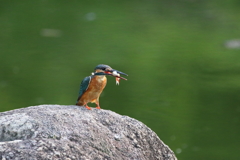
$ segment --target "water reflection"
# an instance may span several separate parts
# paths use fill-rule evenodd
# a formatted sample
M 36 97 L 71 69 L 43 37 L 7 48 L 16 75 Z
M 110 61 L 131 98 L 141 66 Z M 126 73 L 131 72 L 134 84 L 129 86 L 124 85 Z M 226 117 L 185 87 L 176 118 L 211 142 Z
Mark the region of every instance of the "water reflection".
M 67 3 L 61 0 L 56 3 L 52 1 L 26 2 L 17 2 L 5 3 L 1 6 L 0 45 L 0 76 L 0 83 L 1 111 L 41 104 L 74 104 L 78 95 L 79 84 L 83 78 L 89 75 L 97 64 L 104 63 L 121 70 L 129 74 L 128 81 L 122 82 L 120 86 L 116 86 L 113 78 L 109 77 L 107 86 L 101 98 L 102 108 L 112 110 L 120 114 L 127 115 L 142 121 L 158 134 L 161 139 L 176 153 L 179 159 L 239 159 L 240 109 L 240 101 L 239 97 L 240 81 L 239 44 L 238 29 L 240 25 L 238 18 L 239 7 L 234 3 L 229 1 L 229 8 L 225 8 L 225 3 L 217 3 L 209 1 L 183 3 L 179 1 L 142 1 L 137 2 L 123 1 L 117 3 L 97 1 L 92 3 L 76 1 Z M 209 6 L 211 6 L 211 16 L 204 14 L 209 12 Z

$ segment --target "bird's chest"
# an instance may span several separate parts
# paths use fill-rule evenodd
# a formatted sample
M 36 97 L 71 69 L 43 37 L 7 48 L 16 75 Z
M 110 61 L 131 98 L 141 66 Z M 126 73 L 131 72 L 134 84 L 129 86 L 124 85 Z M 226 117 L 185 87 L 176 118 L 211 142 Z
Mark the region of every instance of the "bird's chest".
M 107 80 L 105 76 L 95 76 L 92 80 L 90 84 L 91 91 L 95 92 L 99 92 L 100 91 L 101 92 L 104 88 L 106 85 Z

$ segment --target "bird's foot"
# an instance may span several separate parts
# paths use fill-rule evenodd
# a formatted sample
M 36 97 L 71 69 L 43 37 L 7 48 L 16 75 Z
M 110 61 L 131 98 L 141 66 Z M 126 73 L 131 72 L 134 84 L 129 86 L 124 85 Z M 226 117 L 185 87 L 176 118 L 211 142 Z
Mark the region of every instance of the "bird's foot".
M 85 107 L 89 110 L 91 110 L 91 108 L 90 107 L 86 105 Z
M 101 109 L 100 106 L 97 106 L 96 109 Z

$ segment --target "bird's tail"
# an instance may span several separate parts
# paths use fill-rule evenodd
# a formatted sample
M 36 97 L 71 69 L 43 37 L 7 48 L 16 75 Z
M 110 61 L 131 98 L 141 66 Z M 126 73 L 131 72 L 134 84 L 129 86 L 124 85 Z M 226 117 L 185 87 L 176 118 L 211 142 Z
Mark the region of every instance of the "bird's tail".
M 84 105 L 81 101 L 77 101 L 76 104 L 77 105 L 79 106 L 83 106 Z

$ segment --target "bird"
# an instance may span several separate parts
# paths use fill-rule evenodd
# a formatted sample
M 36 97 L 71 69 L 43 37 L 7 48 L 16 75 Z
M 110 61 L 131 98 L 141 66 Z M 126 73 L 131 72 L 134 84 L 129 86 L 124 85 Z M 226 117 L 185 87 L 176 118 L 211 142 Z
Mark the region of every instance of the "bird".
M 81 83 L 80 88 L 79 95 L 76 104 L 78 106 L 84 106 L 89 110 L 91 110 L 91 108 L 87 105 L 89 102 L 94 103 L 97 105 L 96 109 L 101 109 L 100 105 L 99 104 L 99 98 L 101 94 L 107 83 L 107 80 L 106 75 L 112 76 L 116 78 L 116 84 L 119 84 L 119 81 L 120 79 L 127 80 L 126 78 L 120 76 L 120 74 L 122 74 L 128 76 L 127 74 L 117 70 L 113 69 L 108 65 L 104 64 L 99 64 L 94 68 L 94 72 L 89 76 L 84 78 Z

